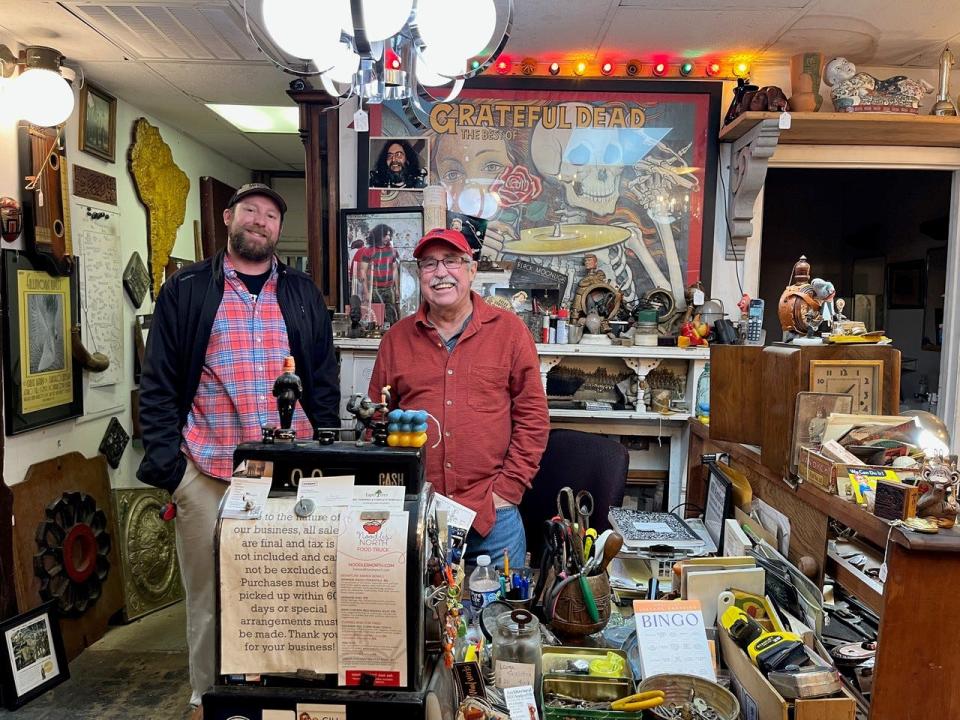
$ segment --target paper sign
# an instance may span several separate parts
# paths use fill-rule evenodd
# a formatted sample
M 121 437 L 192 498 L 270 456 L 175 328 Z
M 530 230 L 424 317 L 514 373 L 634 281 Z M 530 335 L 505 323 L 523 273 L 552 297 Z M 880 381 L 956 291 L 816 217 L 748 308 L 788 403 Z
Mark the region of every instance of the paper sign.
M 354 487 L 352 506 L 356 508 L 375 508 L 402 511 L 405 497 L 405 487 L 401 485 L 393 486 L 362 485 Z
M 642 678 L 664 673 L 680 673 L 699 676 L 715 682 L 716 678 L 712 658 L 707 641 L 703 616 L 700 603 L 694 600 L 678 601 L 634 600 L 634 617 L 637 629 L 637 640 Z
M 668 534 L 673 532 L 670 526 L 665 523 L 659 522 L 634 522 L 633 524 L 635 529 L 642 532 L 649 532 L 663 534 Z
M 264 709 L 262 712 L 262 720 L 297 720 L 295 711 L 289 710 L 278 710 Z
M 347 507 L 353 502 L 354 492 L 354 476 L 332 476 L 328 477 L 304 477 L 299 480 L 297 494 L 297 500 L 307 498 L 313 501 L 317 507 Z
M 503 689 L 527 685 L 533 686 L 535 678 L 535 665 L 531 663 L 519 663 L 497 660 L 495 666 L 495 685 L 499 688 Z
M 448 525 L 458 527 L 469 530 L 476 515 L 476 512 L 438 493 L 434 494 L 436 510 L 447 511 L 447 521 Z
M 296 720 L 346 720 L 346 705 L 321 704 L 313 704 L 297 703 Z M 268 720 L 265 714 L 262 720 Z
M 392 511 L 352 509 L 345 514 L 340 529 L 337 563 L 338 649 L 338 681 L 341 686 L 357 686 L 369 679 L 375 687 L 398 687 L 407 685 L 407 607 L 406 574 L 408 515 L 406 511 Z
M 539 720 L 533 688 L 531 685 L 525 685 L 505 689 L 503 690 L 505 702 L 507 706 L 511 720 Z
M 268 477 L 257 478 L 251 477 L 233 477 L 223 503 L 221 517 L 233 519 L 255 519 L 260 517 L 266 504 L 273 480 Z

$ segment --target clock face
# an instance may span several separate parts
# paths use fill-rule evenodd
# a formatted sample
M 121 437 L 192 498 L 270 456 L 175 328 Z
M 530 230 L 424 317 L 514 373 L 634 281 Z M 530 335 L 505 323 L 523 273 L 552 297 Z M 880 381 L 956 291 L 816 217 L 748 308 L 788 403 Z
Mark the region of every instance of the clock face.
M 881 414 L 883 361 L 854 361 L 850 360 L 832 361 L 824 361 L 810 360 L 810 391 L 817 392 L 841 394 L 852 396 L 853 402 L 853 413 L 858 414 Z

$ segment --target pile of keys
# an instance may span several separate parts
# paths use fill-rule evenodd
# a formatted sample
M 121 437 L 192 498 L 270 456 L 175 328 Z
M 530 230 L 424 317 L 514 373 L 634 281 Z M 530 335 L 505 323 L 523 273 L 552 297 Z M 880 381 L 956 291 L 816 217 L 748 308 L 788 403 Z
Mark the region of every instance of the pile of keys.
M 656 711 L 659 716 L 671 720 L 723 720 L 720 714 L 702 698 L 698 697 L 694 697 L 692 701 L 679 704 L 674 703 L 661 705 Z

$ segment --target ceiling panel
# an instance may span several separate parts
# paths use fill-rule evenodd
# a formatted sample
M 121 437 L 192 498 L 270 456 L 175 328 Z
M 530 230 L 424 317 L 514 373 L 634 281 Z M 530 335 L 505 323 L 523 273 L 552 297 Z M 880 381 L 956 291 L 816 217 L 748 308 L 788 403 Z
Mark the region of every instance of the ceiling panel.
M 246 136 L 238 132 L 195 132 L 190 135 L 199 142 L 209 147 L 240 166 L 254 170 L 287 170 L 298 169 L 280 160 L 253 142 Z
M 283 162 L 290 164 L 305 165 L 305 152 L 303 143 L 298 134 L 285 134 L 251 133 L 245 136 L 253 143 Z
M 796 16 L 794 9 L 774 8 L 763 10 L 650 10 L 624 6 L 617 13 L 603 41 L 603 49 L 613 52 L 626 52 L 642 59 L 661 54 L 671 57 L 696 57 L 754 51 L 783 30 Z
M 152 70 L 172 84 L 202 102 L 235 104 L 270 105 L 296 105 L 285 93 L 293 77 L 262 61 L 258 64 L 240 63 L 152 62 L 147 64 Z

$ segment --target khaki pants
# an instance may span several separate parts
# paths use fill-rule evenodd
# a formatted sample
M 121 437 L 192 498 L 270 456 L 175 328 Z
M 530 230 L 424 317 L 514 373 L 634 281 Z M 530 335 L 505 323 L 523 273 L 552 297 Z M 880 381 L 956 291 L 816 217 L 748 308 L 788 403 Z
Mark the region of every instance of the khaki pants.
M 216 636 L 216 585 L 214 547 L 214 538 L 219 504 L 229 484 L 204 474 L 188 459 L 184 477 L 172 496 L 177 507 L 176 528 L 176 543 L 180 568 L 186 596 L 187 622 L 187 637 L 189 652 L 189 670 L 192 693 L 190 702 L 194 705 L 200 704 L 203 693 L 212 687 L 215 678 Z

